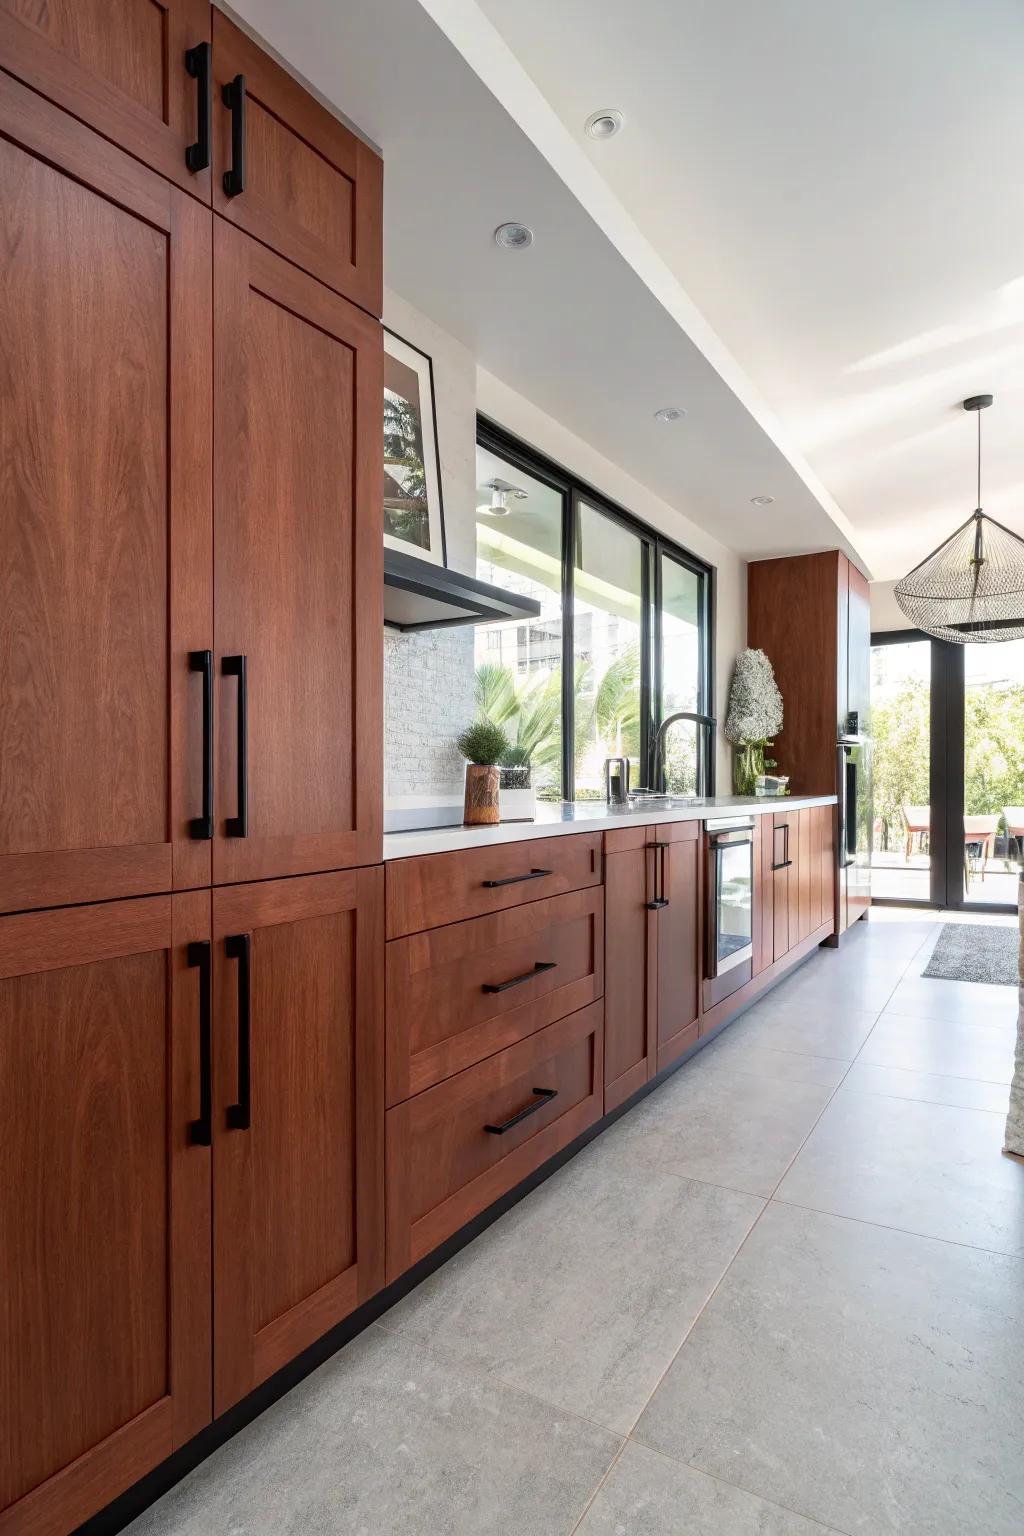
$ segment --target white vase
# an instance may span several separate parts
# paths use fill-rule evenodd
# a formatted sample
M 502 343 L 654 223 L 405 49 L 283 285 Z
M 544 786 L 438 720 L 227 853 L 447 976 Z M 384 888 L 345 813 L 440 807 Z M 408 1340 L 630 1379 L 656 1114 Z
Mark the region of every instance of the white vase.
M 500 812 L 500 821 L 534 821 L 536 813 L 536 798 L 534 788 L 519 788 L 511 789 L 501 788 L 499 792 Z

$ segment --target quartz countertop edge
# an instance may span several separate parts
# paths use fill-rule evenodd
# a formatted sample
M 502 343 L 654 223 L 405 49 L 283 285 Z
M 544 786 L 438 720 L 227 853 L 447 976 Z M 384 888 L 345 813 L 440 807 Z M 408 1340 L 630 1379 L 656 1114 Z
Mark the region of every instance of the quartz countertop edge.
M 705 820 L 737 814 L 765 815 L 837 803 L 837 795 L 762 797 L 713 796 L 685 805 L 641 811 L 615 810 L 600 802 L 538 803 L 535 820 L 480 827 L 451 826 L 387 834 L 383 838 L 383 861 L 590 831 L 604 831 L 633 826 L 648 826 L 688 820 Z

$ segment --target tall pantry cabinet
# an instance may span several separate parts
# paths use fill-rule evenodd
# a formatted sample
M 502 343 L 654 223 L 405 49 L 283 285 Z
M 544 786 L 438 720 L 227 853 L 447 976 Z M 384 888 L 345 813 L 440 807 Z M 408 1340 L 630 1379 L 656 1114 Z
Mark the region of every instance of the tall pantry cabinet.
M 364 747 L 381 736 L 381 161 L 218 12 L 196 0 L 74 0 L 52 7 L 0 4 L 0 780 L 0 1536 L 64 1536 L 375 1291 L 383 1281 L 382 889 L 379 754 Z

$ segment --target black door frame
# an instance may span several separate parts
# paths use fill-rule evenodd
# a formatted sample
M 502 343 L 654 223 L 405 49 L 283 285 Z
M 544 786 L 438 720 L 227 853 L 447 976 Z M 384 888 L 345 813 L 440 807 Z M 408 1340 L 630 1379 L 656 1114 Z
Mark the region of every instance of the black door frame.
M 963 825 L 965 777 L 965 671 L 963 646 L 938 639 L 918 629 L 872 632 L 871 648 L 903 643 L 924 642 L 930 643 L 930 757 L 929 794 L 931 817 L 929 840 L 930 864 L 930 896 L 927 902 L 906 898 L 872 896 L 872 903 L 882 906 L 925 907 L 944 910 L 1002 914 L 1016 911 L 1016 904 L 966 900 L 964 892 L 964 848 Z

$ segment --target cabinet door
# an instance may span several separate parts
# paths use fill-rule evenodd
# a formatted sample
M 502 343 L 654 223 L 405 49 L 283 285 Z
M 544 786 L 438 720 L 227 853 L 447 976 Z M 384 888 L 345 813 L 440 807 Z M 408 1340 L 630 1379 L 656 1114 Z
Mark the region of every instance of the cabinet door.
M 210 213 L 12 78 L 0 73 L 0 283 L 3 289 L 0 454 L 5 467 L 0 522 L 3 573 L 0 600 L 0 912 L 116 898 L 208 883 L 211 845 L 191 838 L 191 820 L 203 811 L 203 677 L 189 670 L 189 653 L 211 645 L 210 442 Z
M 206 0 L 52 0 L 48 3 L 28 3 L 24 0 L 0 0 L 0 58 L 3 68 L 150 167 L 209 203 L 211 178 L 209 162 L 193 171 L 186 162 L 186 148 L 197 141 L 201 80 L 188 74 L 185 53 L 210 39 L 210 8 Z
M 383 608 L 381 474 L 382 344 L 379 324 L 225 222 L 216 219 L 214 246 L 215 371 L 214 572 L 218 677 L 218 829 L 213 858 L 215 884 L 379 862 L 382 851 L 382 646 Z
M 383 1282 L 383 870 L 379 868 L 214 890 L 214 1403 L 219 1414 L 300 1352 L 379 1289 Z
M 213 205 L 222 216 L 377 317 L 382 309 L 382 163 L 380 157 L 296 83 L 292 77 L 217 10 L 213 12 L 215 115 Z M 237 77 L 244 79 L 242 118 L 238 119 Z M 224 87 L 236 92 L 234 107 L 224 102 Z
M 604 1064 L 605 1112 L 610 1112 L 646 1082 L 655 1069 L 656 1050 L 654 1010 L 657 997 L 656 979 L 647 973 L 657 954 L 656 926 L 657 914 L 647 905 L 653 898 L 653 883 L 658 851 L 642 846 L 631 850 L 607 855 L 605 862 L 605 1043 Z
M 796 886 L 792 876 L 793 833 L 790 816 L 777 814 L 773 817 L 772 838 L 772 865 L 773 957 L 775 961 L 782 959 L 795 941 L 795 926 L 792 920 L 793 899 Z
M 0 918 L 0 1365 L 0 1534 L 69 1531 L 170 1454 L 210 1420 L 210 1150 L 191 1130 L 201 1111 L 202 1007 L 208 1000 L 210 894 L 197 892 Z
M 657 829 L 661 839 L 668 839 L 659 852 L 664 864 L 659 896 L 667 903 L 657 911 L 656 945 L 658 1070 L 664 1067 L 696 1041 L 698 1032 L 699 984 L 700 823 L 694 822 Z

